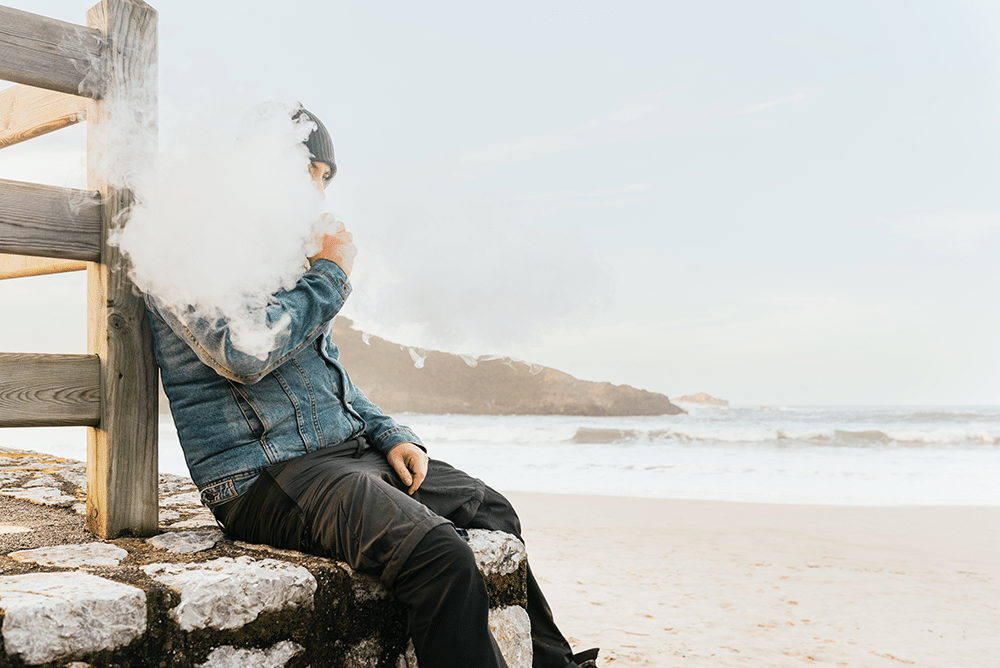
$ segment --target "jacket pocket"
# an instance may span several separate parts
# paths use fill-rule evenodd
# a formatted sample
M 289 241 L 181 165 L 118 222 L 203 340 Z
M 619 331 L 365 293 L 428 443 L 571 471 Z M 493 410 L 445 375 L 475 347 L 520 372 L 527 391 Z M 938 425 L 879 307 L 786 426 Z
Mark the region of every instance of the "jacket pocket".
M 236 496 L 236 489 L 232 478 L 228 478 L 208 486 L 199 491 L 203 505 L 212 508 L 217 505 Z

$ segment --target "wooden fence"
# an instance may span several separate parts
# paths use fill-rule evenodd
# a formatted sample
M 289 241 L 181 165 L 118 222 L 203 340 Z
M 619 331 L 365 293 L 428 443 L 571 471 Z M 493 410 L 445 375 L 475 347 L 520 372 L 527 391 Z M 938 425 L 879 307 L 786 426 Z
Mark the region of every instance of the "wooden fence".
M 87 426 L 87 529 L 103 537 L 155 534 L 158 522 L 157 457 L 157 372 L 150 329 L 142 301 L 131 285 L 120 250 L 108 244 L 108 233 L 126 219 L 134 194 L 110 177 L 109 166 L 128 159 L 136 141 L 156 148 L 156 104 L 157 12 L 140 0 L 103 0 L 87 12 L 86 27 L 0 6 L 0 78 L 18 84 L 0 92 L 0 149 L 87 120 L 88 190 L 77 190 L 0 179 L 0 280 L 86 269 L 88 286 L 88 355 L 0 354 L 0 427 L 49 426 Z M 138 136 L 129 135 L 129 142 L 117 141 L 113 101 L 129 100 L 137 94 L 154 112 L 143 116 Z M 6 313 L 0 320 L 5 328 L 15 325 Z M 140 169 L 152 169 L 154 165 L 135 165 Z

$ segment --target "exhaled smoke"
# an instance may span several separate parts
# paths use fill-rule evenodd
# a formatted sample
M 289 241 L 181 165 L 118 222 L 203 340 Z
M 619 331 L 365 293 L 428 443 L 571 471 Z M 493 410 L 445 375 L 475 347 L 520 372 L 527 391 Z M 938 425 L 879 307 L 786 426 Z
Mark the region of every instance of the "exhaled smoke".
M 198 130 L 185 133 L 183 139 L 161 149 L 157 186 L 141 189 L 127 225 L 113 239 L 131 260 L 131 279 L 140 288 L 190 324 L 200 318 L 228 318 L 233 347 L 264 360 L 288 322 L 288 317 L 269 324 L 261 313 L 276 291 L 293 286 L 305 270 L 305 258 L 319 249 L 315 244 L 324 199 L 308 175 L 309 152 L 302 143 L 314 127 L 308 119 L 291 120 L 297 105 L 266 103 L 255 107 L 240 124 L 232 119 L 205 120 Z

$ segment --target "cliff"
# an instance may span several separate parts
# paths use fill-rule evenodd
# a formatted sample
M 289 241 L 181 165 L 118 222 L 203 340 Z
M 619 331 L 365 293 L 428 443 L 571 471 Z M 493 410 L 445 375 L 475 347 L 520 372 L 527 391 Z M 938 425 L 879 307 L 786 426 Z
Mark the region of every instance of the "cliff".
M 681 402 L 721 406 L 725 407 L 729 405 L 729 401 L 713 397 L 704 392 L 691 395 L 689 395 L 677 398 L 676 401 Z
M 408 348 L 373 336 L 364 337 L 347 318 L 338 317 L 334 324 L 334 339 L 341 351 L 341 359 L 354 381 L 371 399 L 388 413 L 405 412 L 483 414 L 552 414 L 601 416 L 620 415 L 656 415 L 685 413 L 664 395 L 621 385 L 579 380 L 555 369 L 500 359 L 474 361 L 466 357 L 435 351 L 413 351 L 418 359 L 424 354 L 422 368 L 418 368 Z

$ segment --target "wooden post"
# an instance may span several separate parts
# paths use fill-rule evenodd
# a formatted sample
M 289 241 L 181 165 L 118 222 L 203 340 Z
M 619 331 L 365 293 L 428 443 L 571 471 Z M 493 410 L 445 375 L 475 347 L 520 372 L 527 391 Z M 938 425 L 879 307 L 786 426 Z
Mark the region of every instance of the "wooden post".
M 88 352 L 100 356 L 102 401 L 100 428 L 88 428 L 87 499 L 87 529 L 105 538 L 124 534 L 147 535 L 158 531 L 157 371 L 150 328 L 141 296 L 136 294 L 120 250 L 108 243 L 110 233 L 124 221 L 134 200 L 134 173 L 155 170 L 154 164 L 135 164 L 140 160 L 152 163 L 156 154 L 157 56 L 157 12 L 140 0 L 103 0 L 88 12 L 86 25 L 99 31 L 104 38 L 101 99 L 90 102 L 88 113 L 88 189 L 100 192 L 102 203 L 101 263 L 88 265 Z M 123 174 L 123 161 L 131 172 Z

